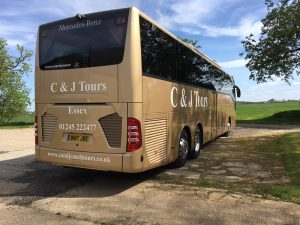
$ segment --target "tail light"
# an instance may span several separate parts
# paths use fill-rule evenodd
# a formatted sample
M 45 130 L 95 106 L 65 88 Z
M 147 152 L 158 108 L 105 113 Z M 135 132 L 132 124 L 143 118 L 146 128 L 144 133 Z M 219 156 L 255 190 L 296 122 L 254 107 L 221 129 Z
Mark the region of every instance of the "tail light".
M 128 128 L 128 137 L 127 148 L 127 152 L 132 152 L 138 150 L 142 145 L 142 141 L 141 128 L 140 121 L 134 118 L 128 118 L 127 124 Z
M 35 145 L 38 145 L 38 125 L 37 116 L 35 116 L 34 132 L 35 138 Z

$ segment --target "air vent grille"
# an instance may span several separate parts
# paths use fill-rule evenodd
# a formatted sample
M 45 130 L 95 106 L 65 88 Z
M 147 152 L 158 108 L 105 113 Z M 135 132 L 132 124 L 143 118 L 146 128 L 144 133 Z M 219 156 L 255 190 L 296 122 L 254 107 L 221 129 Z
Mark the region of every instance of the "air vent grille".
M 49 114 L 44 114 L 42 117 L 42 141 L 46 143 L 50 143 L 51 142 L 53 137 L 54 131 L 56 127 L 58 120 L 56 116 Z
M 165 118 L 160 118 L 158 119 L 147 119 L 145 122 L 145 146 L 147 155 L 150 163 L 157 163 L 166 159 L 167 155 L 167 119 Z
M 122 123 L 122 118 L 117 115 L 119 114 L 115 113 L 114 113 L 99 119 L 99 122 L 103 130 L 109 145 L 110 146 L 115 148 L 119 148 L 121 147 L 121 143 Z

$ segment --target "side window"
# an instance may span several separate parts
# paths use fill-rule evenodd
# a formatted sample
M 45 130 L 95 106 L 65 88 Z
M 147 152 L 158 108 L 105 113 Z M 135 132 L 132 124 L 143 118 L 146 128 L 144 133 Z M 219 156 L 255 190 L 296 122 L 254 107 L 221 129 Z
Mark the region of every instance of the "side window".
M 155 75 L 161 77 L 165 79 L 175 79 L 176 75 L 176 41 L 168 35 L 146 20 L 140 16 L 141 47 L 142 49 L 142 69 L 144 73 L 151 75 Z
M 215 90 L 210 74 L 210 64 L 204 59 L 185 46 L 179 43 L 178 52 L 177 57 L 178 55 L 177 62 L 178 69 L 177 72 L 177 77 L 178 81 L 210 89 Z
M 216 90 L 213 83 L 213 79 L 210 75 L 209 70 L 210 72 L 211 65 L 210 63 L 200 56 L 197 55 L 197 59 L 196 63 L 198 79 L 197 85 L 208 89 L 215 90 Z
M 144 74 L 153 75 L 163 79 L 178 81 L 179 82 L 205 88 L 212 90 L 221 92 L 232 95 L 232 81 L 229 75 L 226 74 L 204 58 L 200 56 L 184 45 L 174 39 L 151 23 L 140 16 L 141 49 L 142 53 L 142 70 Z
M 186 47 L 181 44 L 178 44 L 177 65 L 178 65 L 177 76 L 177 80 L 181 82 L 189 84 L 193 84 L 195 80 L 196 76 L 195 66 L 193 63 L 193 55 L 191 51 Z
M 223 93 L 231 95 L 233 98 L 234 96 L 233 92 L 232 94 L 233 82 L 230 76 L 219 69 L 215 67 L 211 70 L 212 72 L 212 76 L 214 81 L 215 87 L 216 85 L 216 90 Z

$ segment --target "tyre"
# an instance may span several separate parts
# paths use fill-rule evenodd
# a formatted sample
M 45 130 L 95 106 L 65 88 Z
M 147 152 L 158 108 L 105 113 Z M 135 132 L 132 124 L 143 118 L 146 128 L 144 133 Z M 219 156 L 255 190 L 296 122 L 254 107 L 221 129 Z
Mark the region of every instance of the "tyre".
M 188 135 L 186 131 L 187 130 L 183 130 L 180 136 L 178 148 L 178 157 L 175 161 L 174 163 L 175 167 L 181 167 L 185 165 L 186 160 L 187 160 L 190 149 L 190 145 Z
M 189 158 L 194 159 L 198 158 L 201 150 L 202 144 L 202 134 L 201 130 L 199 126 L 197 126 L 195 132 L 194 141 L 195 139 L 195 146 L 189 153 Z

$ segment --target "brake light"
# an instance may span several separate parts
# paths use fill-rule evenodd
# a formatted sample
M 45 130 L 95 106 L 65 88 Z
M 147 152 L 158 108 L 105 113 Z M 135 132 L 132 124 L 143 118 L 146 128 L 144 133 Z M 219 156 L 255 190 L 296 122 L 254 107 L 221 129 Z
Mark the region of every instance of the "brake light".
M 37 116 L 35 116 L 34 131 L 35 141 L 35 145 L 38 145 L 38 125 Z
M 128 152 L 132 152 L 138 150 L 142 145 L 142 141 L 141 128 L 140 121 L 134 118 L 128 118 L 127 124 L 128 128 L 128 133 L 127 150 Z

